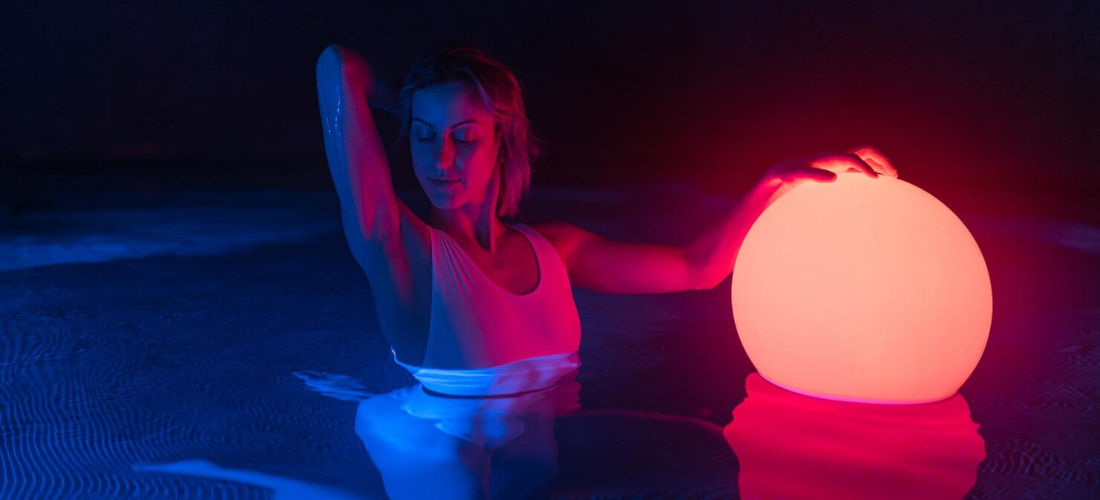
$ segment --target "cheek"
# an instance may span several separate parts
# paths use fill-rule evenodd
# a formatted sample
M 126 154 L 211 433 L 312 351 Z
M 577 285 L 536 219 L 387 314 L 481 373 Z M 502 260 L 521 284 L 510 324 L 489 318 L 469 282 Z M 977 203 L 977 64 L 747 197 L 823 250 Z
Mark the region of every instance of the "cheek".
M 413 147 L 410 152 L 410 159 L 415 173 L 419 176 L 424 172 L 426 168 L 430 167 L 432 163 L 431 158 L 431 153 L 425 148 L 417 148 Z
M 474 175 L 487 178 L 496 166 L 497 152 L 495 145 L 480 145 L 472 149 L 465 154 L 465 160 L 466 170 L 471 173 L 478 172 Z

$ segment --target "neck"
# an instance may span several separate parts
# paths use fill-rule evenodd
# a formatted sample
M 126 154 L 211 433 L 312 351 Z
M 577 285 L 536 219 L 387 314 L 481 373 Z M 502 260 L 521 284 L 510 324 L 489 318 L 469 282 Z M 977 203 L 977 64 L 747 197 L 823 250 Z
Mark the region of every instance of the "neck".
M 498 240 L 504 233 L 504 224 L 489 207 L 494 205 L 487 203 L 483 203 L 478 205 L 468 204 L 453 210 L 447 210 L 433 207 L 429 219 L 432 225 L 441 229 L 452 235 L 476 241 L 478 245 L 491 253 L 495 250 Z
M 474 241 L 485 250 L 491 253 L 496 249 L 499 240 L 504 234 L 505 230 L 504 223 L 496 216 L 496 207 L 499 195 L 498 190 L 499 184 L 495 174 L 491 180 L 488 191 L 489 195 L 479 203 L 469 203 L 454 209 L 442 209 L 433 206 L 429 215 L 430 224 L 441 229 L 454 236 Z

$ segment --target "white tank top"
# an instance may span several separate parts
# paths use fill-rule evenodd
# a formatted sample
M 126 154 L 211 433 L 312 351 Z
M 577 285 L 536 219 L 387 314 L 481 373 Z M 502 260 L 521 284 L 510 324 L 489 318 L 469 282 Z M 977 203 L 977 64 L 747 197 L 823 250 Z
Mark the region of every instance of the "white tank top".
M 399 361 L 391 346 L 395 362 L 409 370 L 426 388 L 440 393 L 460 395 L 508 394 L 544 388 L 579 365 L 576 353 L 580 343 L 580 324 L 565 265 L 550 242 L 525 224 L 515 224 L 510 226 L 525 236 L 534 251 L 539 274 L 538 283 L 532 291 L 518 295 L 505 290 L 490 279 L 469 257 L 457 242 L 445 232 L 430 227 L 433 271 L 429 332 L 423 366 L 414 366 Z

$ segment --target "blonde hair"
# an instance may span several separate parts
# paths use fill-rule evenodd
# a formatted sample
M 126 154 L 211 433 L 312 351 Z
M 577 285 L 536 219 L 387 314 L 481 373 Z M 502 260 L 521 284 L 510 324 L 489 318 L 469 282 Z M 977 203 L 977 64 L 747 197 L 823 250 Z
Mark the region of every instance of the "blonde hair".
M 491 111 L 496 125 L 495 130 L 500 146 L 498 157 L 500 188 L 496 210 L 497 216 L 504 217 L 517 215 L 520 201 L 529 188 L 532 165 L 541 152 L 543 141 L 534 134 L 526 114 L 521 85 L 513 72 L 502 63 L 479 49 L 467 46 L 453 45 L 428 53 L 417 60 L 410 69 L 400 93 L 401 137 L 407 137 L 410 128 L 412 94 L 417 90 L 454 81 L 468 81 L 476 87 L 487 109 Z

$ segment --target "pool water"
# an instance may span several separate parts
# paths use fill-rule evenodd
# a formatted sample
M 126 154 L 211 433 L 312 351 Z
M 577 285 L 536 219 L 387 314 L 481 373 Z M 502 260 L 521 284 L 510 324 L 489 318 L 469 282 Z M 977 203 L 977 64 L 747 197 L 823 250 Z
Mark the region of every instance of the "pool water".
M 994 287 L 994 323 L 983 360 L 957 396 L 934 404 L 890 407 L 826 401 L 790 393 L 757 376 L 737 338 L 730 311 L 728 279 L 713 290 L 660 295 L 620 296 L 574 290 L 583 330 L 579 369 L 552 388 L 516 398 L 449 400 L 425 394 L 406 371 L 395 364 L 378 328 L 366 278 L 354 263 L 341 234 L 335 196 L 328 192 L 265 191 L 137 195 L 86 196 L 0 220 L 0 498 L 449 498 L 489 497 L 578 498 L 933 498 L 1100 497 L 1100 286 L 1100 221 L 1093 201 L 1086 211 L 1063 210 L 1056 216 L 997 215 L 996 211 L 959 212 L 985 253 Z M 533 220 L 554 216 L 621 240 L 684 243 L 736 202 L 683 188 L 560 189 L 536 191 L 526 212 Z

